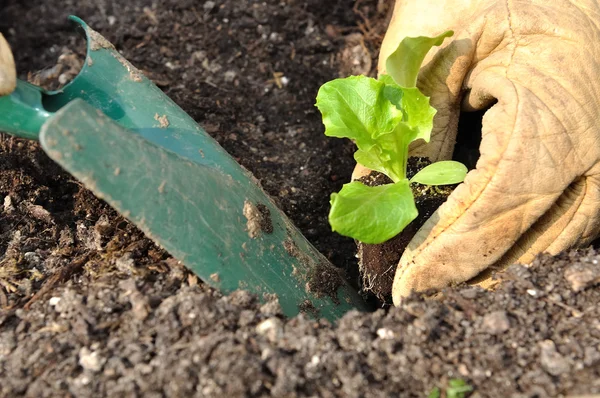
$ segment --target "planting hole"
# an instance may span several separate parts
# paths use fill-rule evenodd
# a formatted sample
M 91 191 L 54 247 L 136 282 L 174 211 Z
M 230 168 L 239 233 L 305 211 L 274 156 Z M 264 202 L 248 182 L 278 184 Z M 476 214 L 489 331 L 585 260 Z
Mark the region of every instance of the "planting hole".
M 469 170 L 474 169 L 478 160 L 480 155 L 479 148 L 482 137 L 482 120 L 484 115 L 488 108 L 487 109 L 471 112 L 461 112 L 458 125 L 457 139 L 453 155 L 453 159 L 466 165 Z

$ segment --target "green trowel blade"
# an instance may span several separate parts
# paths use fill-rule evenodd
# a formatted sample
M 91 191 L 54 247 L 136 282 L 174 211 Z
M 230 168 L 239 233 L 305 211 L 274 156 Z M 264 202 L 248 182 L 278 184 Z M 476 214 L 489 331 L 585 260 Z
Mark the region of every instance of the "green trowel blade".
M 300 310 L 312 311 L 325 318 L 336 319 L 351 309 L 366 309 L 362 299 L 343 279 L 322 255 L 315 250 L 253 181 L 188 159 L 154 144 L 122 127 L 82 100 L 76 100 L 63 108 L 43 127 L 40 142 L 48 155 L 102 198 L 131 220 L 151 238 L 194 271 L 205 281 L 226 293 L 242 288 L 264 297 L 276 294 L 286 315 L 296 315 Z
M 367 310 L 367 306 L 355 289 L 351 288 L 330 264 L 302 235 L 262 190 L 252 175 L 246 171 L 231 157 L 190 117 L 139 71 L 119 54 L 109 42 L 79 19 L 71 17 L 87 38 L 88 53 L 80 74 L 60 92 L 47 92 L 21 81 L 13 95 L 0 98 L 0 128 L 21 137 L 39 139 L 48 155 L 135 224 L 152 239 L 211 285 L 226 293 L 242 288 L 257 294 L 262 298 L 277 295 L 285 315 L 292 316 L 303 310 L 334 321 L 350 309 Z

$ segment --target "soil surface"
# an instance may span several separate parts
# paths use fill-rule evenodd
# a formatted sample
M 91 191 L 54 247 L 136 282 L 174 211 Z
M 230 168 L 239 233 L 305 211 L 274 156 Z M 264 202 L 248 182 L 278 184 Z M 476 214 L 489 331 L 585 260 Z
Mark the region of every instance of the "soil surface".
M 591 250 L 538 259 L 531 268 L 512 267 L 498 290 L 491 293 L 464 286 L 447 289 L 442 300 L 428 301 L 412 296 L 400 307 L 367 314 L 350 313 L 336 325 L 303 317 L 285 320 L 274 301 L 263 305 L 242 291 L 225 298 L 205 285 L 46 157 L 37 144 L 1 135 L 0 140 L 0 393 L 1 397 L 109 396 L 226 396 L 425 397 L 436 385 L 444 393 L 451 379 L 463 379 L 479 397 L 542 397 L 600 392 L 599 254 Z M 107 38 L 198 122 L 256 177 L 313 244 L 335 264 L 357 275 L 354 242 L 331 233 L 327 221 L 328 197 L 351 177 L 353 147 L 348 141 L 326 138 L 314 102 L 319 85 L 331 79 L 349 74 L 372 73 L 389 9 L 383 1 L 331 1 L 163 0 L 99 1 L 83 0 L 0 0 L 0 30 L 12 44 L 21 76 L 42 83 L 50 76 L 65 82 L 76 70 L 82 44 L 66 21 L 67 14 L 77 14 Z

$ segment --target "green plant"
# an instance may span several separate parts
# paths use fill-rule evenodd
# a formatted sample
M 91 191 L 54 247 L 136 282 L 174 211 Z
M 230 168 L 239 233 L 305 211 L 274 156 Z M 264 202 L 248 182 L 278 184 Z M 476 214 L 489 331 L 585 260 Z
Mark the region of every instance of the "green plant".
M 409 143 L 421 139 L 429 142 L 435 110 L 429 103 L 429 98 L 422 94 L 416 86 L 417 76 L 425 55 L 434 46 L 439 46 L 446 37 L 452 36 L 452 30 L 432 38 L 426 37 L 405 38 L 386 61 L 387 74 L 380 75 L 378 79 L 361 76 L 353 76 L 328 82 L 321 87 L 318 93 L 316 105 L 321 112 L 327 136 L 352 139 L 358 148 L 354 155 L 356 161 L 367 168 L 383 173 L 391 179 L 394 183 L 370 187 L 356 181 L 344 185 L 340 192 L 332 194 L 329 221 L 333 230 L 343 235 L 354 238 L 364 243 L 381 243 L 397 235 L 418 215 L 410 185 L 413 181 L 427 185 L 439 185 L 454 184 L 463 181 L 467 171 L 466 167 L 458 162 L 448 161 L 434 163 L 423 169 L 410 180 L 406 177 Z
M 447 385 L 445 398 L 465 398 L 467 393 L 473 391 L 473 387 L 467 384 L 464 380 L 460 379 L 450 379 Z M 429 393 L 427 398 L 441 398 L 441 391 L 439 387 L 434 387 L 430 393 Z

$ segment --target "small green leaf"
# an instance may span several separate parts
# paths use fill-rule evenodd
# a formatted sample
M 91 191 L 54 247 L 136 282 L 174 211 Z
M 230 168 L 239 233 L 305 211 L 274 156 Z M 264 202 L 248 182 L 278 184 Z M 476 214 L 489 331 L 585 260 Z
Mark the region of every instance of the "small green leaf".
M 405 228 L 418 214 L 408 181 L 406 179 L 396 183 L 370 187 L 358 182 L 352 182 L 344 185 L 340 192 L 331 195 L 331 209 L 329 215 L 329 221 L 333 230 L 344 236 L 348 236 L 368 244 L 376 244 L 384 242 L 395 236 Z
M 369 169 L 380 172 L 387 175 L 388 173 L 380 157 L 376 155 L 376 151 L 369 151 L 369 152 L 358 149 L 354 154 L 354 158 L 356 162 L 364 166 Z
M 397 125 L 395 130 L 391 133 L 378 137 L 376 145 L 373 149 L 379 151 L 378 157 L 383 160 L 383 165 L 386 170 L 385 174 L 395 182 L 406 179 L 406 169 L 407 165 L 409 144 L 414 140 L 418 133 L 418 129 L 412 129 L 405 123 L 402 122 Z
M 378 80 L 382 82 L 387 85 L 396 86 L 400 87 L 399 86 L 389 74 L 382 74 L 378 76 Z
M 430 393 L 428 394 L 427 398 L 440 398 L 441 394 L 439 387 L 434 387 Z
M 464 380 L 460 379 L 451 379 L 448 383 L 448 387 L 446 393 L 447 398 L 465 398 L 467 393 L 473 391 L 473 387 L 467 384 Z
M 363 76 L 352 76 L 347 78 L 334 80 L 326 83 L 319 89 L 316 106 L 321 111 L 326 135 L 334 137 L 343 137 L 355 140 L 359 148 L 367 151 L 375 145 L 375 138 L 392 132 L 402 119 L 402 112 L 384 96 L 385 83 Z
M 407 37 L 402 40 L 396 50 L 390 55 L 386 61 L 386 69 L 388 73 L 398 85 L 408 88 L 416 86 L 417 77 L 423 61 L 426 55 L 432 47 L 441 45 L 444 39 L 453 35 L 453 31 L 446 31 L 440 35 L 432 38 L 423 36 L 415 37 Z
M 416 87 L 408 88 L 401 87 L 395 83 L 392 77 L 384 74 L 379 76 L 379 80 L 385 83 L 384 96 L 398 108 L 403 111 L 403 122 L 407 123 L 410 128 L 415 128 L 418 132 L 415 139 L 423 139 L 428 143 L 433 126 L 433 118 L 436 114 L 436 110 L 430 106 L 430 99 L 421 93 Z
M 396 84 L 391 76 L 383 74 L 379 76 L 378 80 L 385 84 L 384 93 L 385 98 L 389 100 L 393 104 L 400 110 L 403 112 L 403 119 L 401 120 L 406 120 L 408 116 L 402 106 L 402 99 L 404 95 L 403 88 Z
M 403 96 L 401 102 L 402 109 L 403 109 L 407 116 L 405 121 L 409 127 L 417 130 L 417 135 L 413 140 L 422 139 L 429 143 L 430 140 L 431 132 L 433 128 L 433 119 L 437 111 L 432 107 L 430 105 L 430 99 L 424 95 L 415 87 L 411 88 L 403 88 Z
M 428 141 L 431 133 L 435 111 L 429 104 L 429 98 L 425 97 L 417 88 L 403 88 L 396 84 L 390 76 L 382 75 L 378 81 L 361 75 L 332 81 L 322 86 L 317 97 L 317 106 L 322 113 L 326 136 L 352 138 L 358 147 L 358 151 L 355 156 L 357 162 L 371 169 L 384 173 L 395 182 L 406 179 L 406 164 L 408 156 L 408 147 L 413 140 L 422 138 Z
M 460 183 L 464 180 L 468 171 L 465 165 L 459 162 L 453 161 L 440 161 L 427 166 L 414 175 L 410 181 L 411 183 L 415 182 L 426 185 L 447 185 Z

